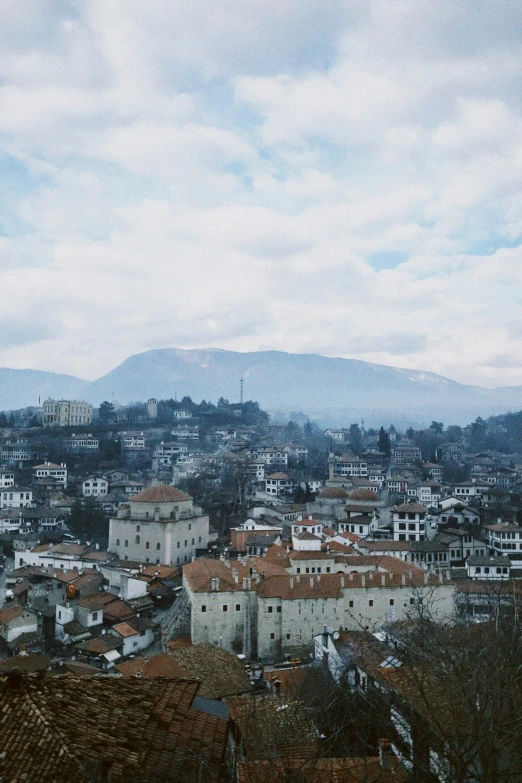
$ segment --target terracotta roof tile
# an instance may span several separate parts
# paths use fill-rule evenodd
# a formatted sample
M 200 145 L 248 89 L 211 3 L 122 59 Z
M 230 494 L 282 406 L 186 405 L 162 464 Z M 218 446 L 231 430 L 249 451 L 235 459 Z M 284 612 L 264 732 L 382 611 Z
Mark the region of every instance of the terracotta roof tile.
M 160 502 L 178 502 L 192 500 L 191 496 L 184 492 L 174 487 L 165 485 L 157 485 L 145 489 L 138 494 L 130 498 L 132 503 L 141 502 L 155 503 Z
M 198 688 L 198 683 L 184 679 L 156 679 L 44 676 L 27 675 L 21 679 L 0 678 L 0 697 L 3 720 L 0 738 L 0 777 L 10 781 L 34 781 L 40 783 L 86 783 L 99 778 L 102 762 L 109 765 L 112 783 L 143 783 L 152 780 L 174 783 L 178 780 L 215 782 L 221 773 L 227 734 L 226 721 L 193 709 L 191 705 Z

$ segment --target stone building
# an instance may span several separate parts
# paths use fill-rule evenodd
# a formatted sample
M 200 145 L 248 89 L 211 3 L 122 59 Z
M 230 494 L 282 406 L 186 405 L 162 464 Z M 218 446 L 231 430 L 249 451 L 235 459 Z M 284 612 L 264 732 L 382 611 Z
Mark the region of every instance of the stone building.
M 118 555 L 119 559 L 175 565 L 181 565 L 189 562 L 198 550 L 207 550 L 209 534 L 209 520 L 200 507 L 195 505 L 191 496 L 171 486 L 158 485 L 146 489 L 129 499 L 129 503 L 120 507 L 115 517 L 110 519 L 109 538 L 109 550 Z
M 313 649 L 313 639 L 326 625 L 336 629 L 378 628 L 385 622 L 406 619 L 421 599 L 429 603 L 433 612 L 442 618 L 450 618 L 454 610 L 455 585 L 440 575 L 429 574 L 393 558 L 380 558 L 379 570 L 369 565 L 366 573 L 349 572 L 351 559 L 335 563 L 336 573 L 290 574 L 279 564 L 260 558 L 226 563 L 218 560 L 198 559 L 183 568 L 183 582 L 190 606 L 190 630 L 193 643 L 207 643 L 266 662 L 279 661 L 286 657 L 307 656 Z

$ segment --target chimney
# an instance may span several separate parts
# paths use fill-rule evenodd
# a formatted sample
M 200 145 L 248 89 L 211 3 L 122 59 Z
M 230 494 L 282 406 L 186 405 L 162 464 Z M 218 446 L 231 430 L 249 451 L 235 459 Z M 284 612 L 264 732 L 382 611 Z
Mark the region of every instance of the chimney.
M 213 577 L 211 581 L 211 587 L 212 591 L 219 591 L 219 577 Z
M 299 583 L 300 581 L 300 574 L 297 574 L 296 577 L 296 582 Z
M 321 574 L 317 574 L 317 582 L 320 582 L 321 578 Z
M 290 589 L 292 590 L 294 587 L 294 577 L 292 576 L 290 576 Z
M 409 569 L 408 574 L 408 579 L 411 581 L 413 577 L 413 574 L 412 569 Z
M 364 587 L 366 586 L 366 582 L 365 573 L 362 573 L 361 576 L 361 586 Z
M 380 740 L 379 746 L 379 754 L 380 764 L 383 771 L 391 771 L 392 754 L 390 741 L 384 738 Z
M 406 584 L 406 574 L 404 573 L 402 573 L 401 578 L 401 583 L 404 587 Z
M 386 575 L 384 572 L 381 576 L 381 584 L 384 588 L 385 585 L 385 581 Z
M 232 576 L 234 580 L 235 583 L 238 583 L 238 573 L 236 569 L 232 569 Z
M 443 574 L 441 569 L 439 572 L 439 584 L 442 584 L 443 582 Z
M 314 581 L 313 576 L 310 576 L 310 586 L 312 589 L 314 585 Z
M 350 581 L 353 581 L 353 572 L 350 572 L 349 577 Z
M 344 574 L 341 574 L 340 579 L 340 587 L 343 588 L 345 587 L 345 579 Z
M 425 585 L 428 584 L 429 575 L 427 570 L 425 570 L 424 573 L 424 583 Z

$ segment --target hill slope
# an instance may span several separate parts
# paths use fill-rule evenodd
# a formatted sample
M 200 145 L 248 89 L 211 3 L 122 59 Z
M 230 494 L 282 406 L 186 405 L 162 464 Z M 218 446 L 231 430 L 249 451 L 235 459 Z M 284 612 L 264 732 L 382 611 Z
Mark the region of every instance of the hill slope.
M 38 397 L 84 398 L 98 405 L 103 399 L 116 399 L 122 403 L 154 397 L 161 398 L 192 396 L 195 400 L 208 399 L 214 402 L 221 396 L 237 402 L 239 395 L 239 381 L 242 376 L 245 382 L 245 399 L 256 399 L 265 410 L 290 412 L 299 410 L 333 424 L 344 424 L 364 417 L 367 423 L 395 422 L 427 424 L 434 418 L 449 423 L 466 423 L 475 418 L 522 408 L 522 387 L 490 389 L 460 384 L 433 373 L 394 368 L 350 359 L 330 358 L 314 354 L 292 354 L 274 351 L 241 353 L 216 349 L 162 349 L 136 354 L 96 381 L 88 382 L 71 376 L 27 370 L 0 369 L 0 410 L 37 404 Z

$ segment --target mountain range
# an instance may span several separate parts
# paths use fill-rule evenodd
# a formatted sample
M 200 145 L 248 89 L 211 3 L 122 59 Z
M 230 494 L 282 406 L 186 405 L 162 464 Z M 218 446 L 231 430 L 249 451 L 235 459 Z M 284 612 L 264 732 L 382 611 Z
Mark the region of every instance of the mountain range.
M 257 400 L 266 411 L 285 416 L 301 412 L 325 424 L 343 425 L 363 418 L 368 425 L 392 423 L 423 426 L 435 419 L 448 424 L 464 424 L 476 418 L 522 409 L 522 387 L 499 387 L 494 389 L 462 384 L 433 373 L 391 367 L 350 359 L 325 357 L 317 354 L 294 354 L 276 351 L 263 351 L 242 353 L 213 348 L 189 350 L 171 348 L 148 351 L 134 355 L 97 380 L 89 382 L 73 376 L 41 371 L 0 368 L 0 409 L 7 410 L 35 405 L 47 398 L 84 399 L 97 405 L 104 400 L 116 400 L 122 404 L 154 397 L 158 399 L 191 396 L 196 402 L 204 399 L 216 402 L 220 396 L 239 402 L 240 378 L 244 378 L 244 398 Z

